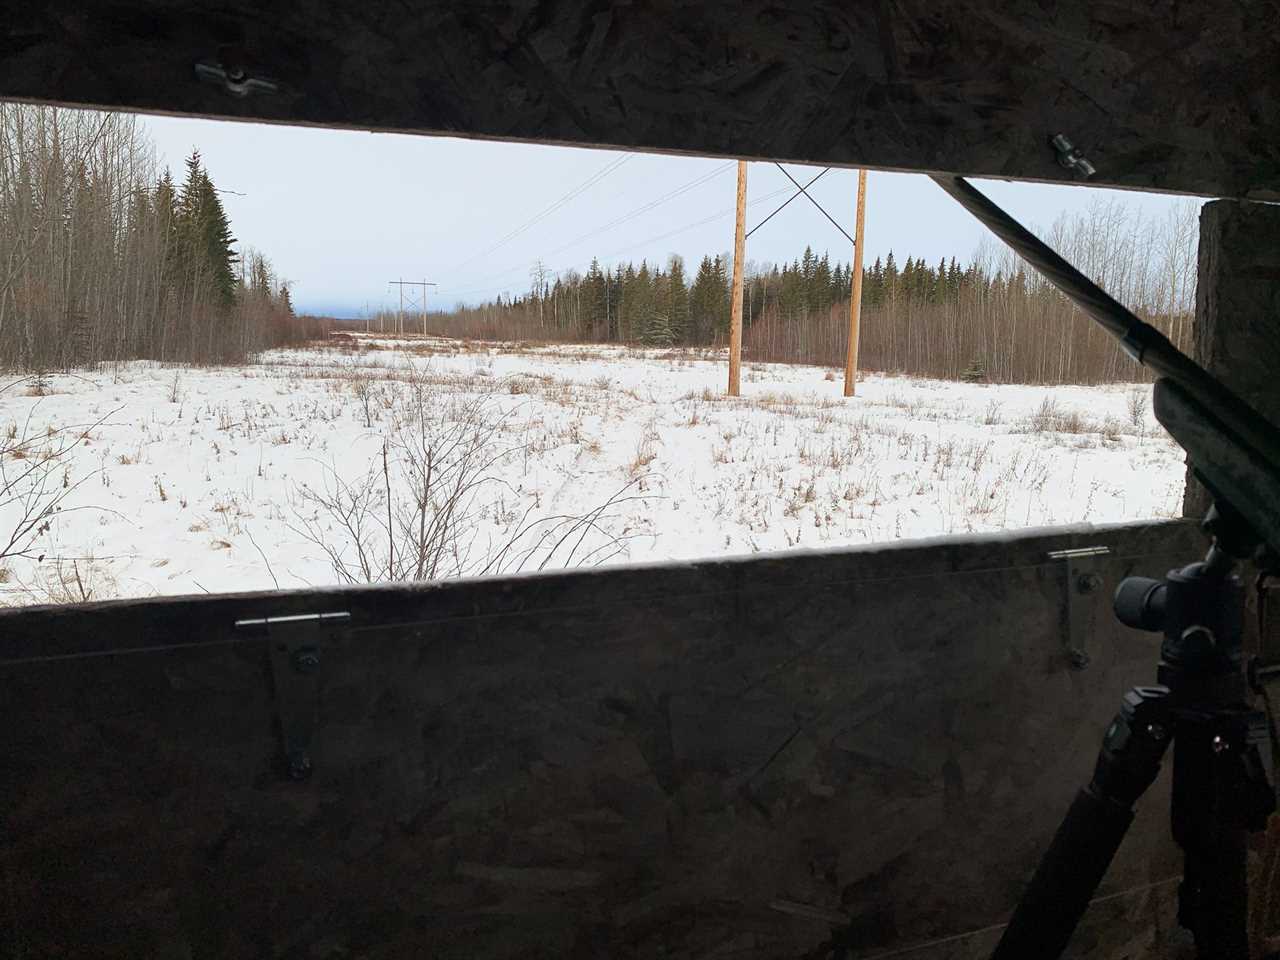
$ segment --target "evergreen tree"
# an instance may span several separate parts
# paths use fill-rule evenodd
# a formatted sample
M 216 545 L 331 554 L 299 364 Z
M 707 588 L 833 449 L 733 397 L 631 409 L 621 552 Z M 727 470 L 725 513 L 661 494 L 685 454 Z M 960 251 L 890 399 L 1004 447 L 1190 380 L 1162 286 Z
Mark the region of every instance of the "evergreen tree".
M 684 342 L 689 336 L 689 295 L 684 274 L 684 262 L 679 256 L 673 255 L 668 263 L 668 291 L 667 310 L 672 337 L 677 342 Z
M 177 204 L 177 236 L 178 254 L 189 296 L 198 295 L 200 288 L 211 290 L 216 304 L 226 310 L 234 301 L 235 286 L 233 238 L 230 231 L 229 222 L 215 189 L 202 167 L 199 151 L 194 150 L 186 162 L 187 174 Z
M 718 256 L 714 261 L 710 256 L 704 256 L 701 262 L 689 295 L 690 324 L 698 342 L 709 342 L 719 332 L 720 326 L 721 302 L 726 296 L 723 292 L 723 276 Z
M 882 286 L 882 302 L 893 302 L 899 294 L 899 272 L 891 249 L 886 256 L 883 269 Z
M 637 274 L 632 264 L 628 263 L 622 275 L 620 285 L 620 302 L 618 314 L 618 339 L 628 341 L 634 338 L 636 330 L 638 296 L 636 282 Z
M 598 259 L 593 258 L 583 282 L 584 286 L 583 306 L 587 328 L 596 336 L 609 336 L 609 321 L 607 280 L 599 265 Z
M 811 287 L 810 308 L 825 314 L 832 302 L 831 290 L 832 282 L 832 274 L 828 255 L 825 251 L 823 257 L 815 263 Z
M 863 305 L 879 305 L 884 301 L 883 278 L 883 268 L 881 260 L 878 256 L 873 265 L 864 277 L 863 286 Z
M 223 306 L 229 307 L 233 302 L 236 282 L 235 265 L 238 261 L 234 249 L 235 239 L 230 230 L 230 223 L 212 182 L 206 174 L 202 176 L 201 186 L 204 217 L 203 246 L 210 263 L 215 294 Z

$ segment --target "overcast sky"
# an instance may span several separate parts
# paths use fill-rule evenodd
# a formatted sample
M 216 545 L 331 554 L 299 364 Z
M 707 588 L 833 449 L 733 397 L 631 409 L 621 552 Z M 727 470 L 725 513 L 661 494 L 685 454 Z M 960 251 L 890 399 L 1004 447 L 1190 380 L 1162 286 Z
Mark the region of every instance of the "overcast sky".
M 692 263 L 733 246 L 734 164 L 723 160 L 185 119 L 150 117 L 145 120 L 161 158 L 180 177 L 183 158 L 198 146 L 216 186 L 232 192 L 222 194 L 237 238 L 261 250 L 293 285 L 295 305 L 302 311 L 350 316 L 397 302 L 388 280 L 434 280 L 433 308 L 528 290 L 532 263 L 541 258 L 551 271 L 585 270 L 594 254 L 606 266 L 623 260 L 661 262 L 674 252 Z M 882 255 L 968 258 L 985 231 L 924 176 L 873 172 L 869 175 L 866 230 L 867 263 Z M 807 245 L 847 261 L 850 243 L 802 196 L 748 239 L 747 261 L 778 262 L 796 259 Z M 1049 225 L 1061 212 L 1082 209 L 1100 189 L 981 181 L 988 194 L 1029 225 Z M 795 190 L 772 164 L 754 163 L 749 166 L 747 225 L 753 227 Z M 832 169 L 810 191 L 851 235 L 857 174 Z M 1148 215 L 1162 216 L 1177 198 L 1123 192 Z M 804 184 L 822 169 L 791 165 L 791 174 Z

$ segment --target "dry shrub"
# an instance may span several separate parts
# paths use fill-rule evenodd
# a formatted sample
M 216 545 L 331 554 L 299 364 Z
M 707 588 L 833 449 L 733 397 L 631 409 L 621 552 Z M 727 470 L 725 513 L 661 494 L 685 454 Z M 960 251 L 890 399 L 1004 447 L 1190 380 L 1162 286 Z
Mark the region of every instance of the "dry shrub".
M 1126 395 L 1126 406 L 1130 422 L 1133 427 L 1141 429 L 1145 423 L 1145 418 L 1150 396 L 1150 388 L 1135 387 Z
M 1026 422 L 1026 431 L 1036 433 L 1054 433 L 1079 434 L 1099 432 L 1099 425 L 1076 410 L 1064 410 L 1052 396 L 1046 396 L 1036 410 Z
M 625 495 L 637 481 L 633 480 L 602 504 L 582 515 L 531 518 L 533 506 L 519 514 L 501 506 L 515 492 L 497 476 L 501 461 L 523 454 L 530 445 L 505 442 L 512 414 L 502 412 L 492 393 L 463 397 L 437 392 L 428 377 L 410 374 L 410 397 L 401 418 L 385 432 L 379 458 L 362 474 L 348 481 L 333 465 L 326 469 L 320 486 L 296 485 L 295 531 L 322 551 L 340 580 L 349 583 L 417 581 L 508 572 L 530 567 L 567 566 L 601 563 L 625 549 L 629 537 L 612 533 L 613 509 L 637 497 Z M 482 538 L 484 518 L 499 517 L 499 530 Z

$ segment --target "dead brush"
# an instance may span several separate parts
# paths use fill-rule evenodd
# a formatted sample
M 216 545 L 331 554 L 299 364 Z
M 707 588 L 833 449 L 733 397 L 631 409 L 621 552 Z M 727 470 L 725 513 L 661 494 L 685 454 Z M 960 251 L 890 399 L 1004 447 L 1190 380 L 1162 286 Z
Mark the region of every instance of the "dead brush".
M 926 405 L 922 399 L 912 396 L 905 396 L 895 392 L 888 395 L 883 402 L 884 405 L 898 408 L 902 410 L 911 418 L 916 418 Z
M 849 447 L 832 439 L 823 464 L 831 470 L 841 470 L 852 463 L 857 451 L 857 446 Z
M 1098 425 L 1076 410 L 1064 410 L 1052 396 L 1046 396 L 1024 425 L 1025 432 L 1078 434 L 1099 432 Z
M 658 456 L 658 447 L 660 443 L 660 437 L 654 424 L 651 423 L 644 431 L 638 439 L 634 457 L 628 468 L 630 475 L 634 477 L 646 471 L 649 466 Z
M 350 380 L 350 388 L 363 414 L 365 429 L 372 429 L 376 408 L 372 378 L 366 373 L 362 371 L 353 375 Z
M 975 475 L 981 473 L 991 457 L 994 442 L 989 440 L 985 442 L 975 442 L 968 445 L 963 452 L 964 465 Z
M 518 457 L 524 448 L 504 442 L 513 412 L 504 410 L 494 393 L 453 397 L 446 403 L 414 383 L 403 420 L 385 435 L 379 457 L 364 474 L 347 480 L 334 465 L 325 469 L 319 484 L 294 486 L 294 532 L 321 551 L 340 581 L 348 583 L 417 581 L 516 571 L 530 567 L 595 565 L 622 551 L 633 534 L 612 532 L 619 507 L 639 497 L 625 495 L 645 478 L 634 479 L 603 503 L 582 515 L 529 519 L 541 502 L 536 490 L 528 506 L 487 536 L 479 525 L 485 516 L 509 515 L 505 499 L 514 493 L 528 502 L 529 496 L 500 479 L 500 464 Z
M 836 421 L 836 415 L 832 411 L 826 410 L 820 410 L 813 420 L 813 430 L 815 434 L 824 434 Z
M 38 602 L 57 604 L 75 604 L 106 599 L 119 595 L 118 584 L 106 564 L 89 558 L 57 559 L 45 564 L 35 583 L 25 590 Z
M 1146 414 L 1149 403 L 1150 389 L 1142 387 L 1135 387 L 1129 391 L 1126 397 L 1126 407 L 1130 423 L 1135 428 L 1140 429 L 1144 427 Z
M 39 373 L 30 378 L 29 384 L 24 392 L 26 397 L 33 397 L 37 398 L 50 396 L 53 392 L 52 387 L 45 374 Z

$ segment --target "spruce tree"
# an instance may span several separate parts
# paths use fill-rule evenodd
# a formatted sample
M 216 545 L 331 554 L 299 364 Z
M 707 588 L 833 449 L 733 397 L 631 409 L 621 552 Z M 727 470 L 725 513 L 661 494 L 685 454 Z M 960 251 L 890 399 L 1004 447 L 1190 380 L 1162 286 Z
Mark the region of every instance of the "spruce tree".
M 684 274 L 684 262 L 679 256 L 671 255 L 668 266 L 668 302 L 667 309 L 672 338 L 678 342 L 685 342 L 689 336 L 689 295 Z
M 709 342 L 717 330 L 720 295 L 719 291 L 720 283 L 716 265 L 710 256 L 704 256 L 689 295 L 690 325 L 698 342 Z
M 609 332 L 607 302 L 607 281 L 597 259 L 593 258 L 584 280 L 584 307 L 587 325 L 594 335 L 608 337 Z
M 233 265 L 236 259 L 233 249 L 235 238 L 231 235 L 229 222 L 213 184 L 202 167 L 199 151 L 195 149 L 186 162 L 187 172 L 178 203 L 178 241 L 189 295 L 199 295 L 199 291 L 191 288 L 201 286 L 212 292 L 215 304 L 222 309 L 228 309 L 234 301 L 236 280 Z
M 831 290 L 832 284 L 832 275 L 828 253 L 824 252 L 823 257 L 815 263 L 812 282 L 811 307 L 822 314 L 826 313 L 832 302 Z
M 893 302 L 899 294 L 899 272 L 891 249 L 886 256 L 883 269 L 882 290 L 882 302 Z

